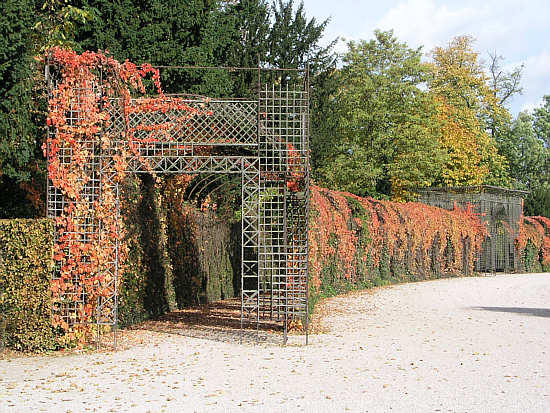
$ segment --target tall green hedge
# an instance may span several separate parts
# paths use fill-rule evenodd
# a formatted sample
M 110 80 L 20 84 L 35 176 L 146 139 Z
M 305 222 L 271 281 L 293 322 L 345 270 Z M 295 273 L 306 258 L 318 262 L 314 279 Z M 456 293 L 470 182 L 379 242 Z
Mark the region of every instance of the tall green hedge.
M 169 214 L 169 253 L 173 269 L 173 277 L 177 303 L 179 308 L 187 306 L 208 303 L 223 299 L 236 297 L 240 282 L 240 248 L 234 248 L 240 245 L 240 227 L 238 235 L 230 220 L 224 220 L 212 212 L 204 212 L 189 206 L 186 210 Z
M 51 323 L 51 309 L 50 280 L 53 267 L 53 224 L 51 220 L 45 219 L 14 219 L 12 220 L 0 220 L 0 328 L 1 344 L 16 350 L 29 351 L 41 351 L 54 348 L 56 343 L 53 329 Z

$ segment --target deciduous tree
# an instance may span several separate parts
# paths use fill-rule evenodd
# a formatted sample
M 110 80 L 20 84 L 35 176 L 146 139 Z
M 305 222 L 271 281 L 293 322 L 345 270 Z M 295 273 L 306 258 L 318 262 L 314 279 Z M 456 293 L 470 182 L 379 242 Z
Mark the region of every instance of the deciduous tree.
M 537 138 L 545 142 L 546 147 L 550 149 L 550 95 L 545 95 L 543 98 L 543 105 L 535 109 L 533 113 L 534 119 L 534 128 Z
M 491 125 L 501 121 L 509 116 L 507 110 L 499 104 L 498 97 L 489 86 L 489 80 L 479 59 L 478 53 L 472 48 L 473 40 L 470 36 L 460 36 L 453 39 L 447 47 L 436 47 L 431 53 L 432 61 L 430 65 L 433 72 L 428 83 L 430 91 L 439 105 L 439 117 L 443 123 L 442 143 L 451 157 L 441 172 L 441 182 L 448 185 L 477 185 L 482 183 L 507 186 L 508 182 L 508 166 L 505 158 L 498 153 L 494 139 L 486 132 Z
M 521 112 L 515 120 L 510 134 L 504 139 L 499 142 L 499 149 L 508 159 L 510 166 L 510 174 L 517 188 L 530 190 L 535 188 L 548 179 L 548 173 L 546 166 L 548 155 L 548 149 L 545 148 L 544 141 L 535 135 L 534 124 L 534 118 L 528 112 Z
M 343 58 L 344 67 L 335 74 L 339 88 L 331 99 L 336 134 L 333 140 L 333 149 L 325 155 L 320 176 L 323 183 L 331 187 L 349 191 L 361 195 L 407 197 L 407 191 L 413 187 L 430 185 L 436 173 L 446 157 L 439 143 L 437 121 L 434 103 L 422 87 L 427 78 L 427 68 L 421 61 L 421 49 L 411 49 L 404 43 L 399 42 L 392 32 L 375 31 L 375 39 L 370 41 L 348 42 L 348 49 Z

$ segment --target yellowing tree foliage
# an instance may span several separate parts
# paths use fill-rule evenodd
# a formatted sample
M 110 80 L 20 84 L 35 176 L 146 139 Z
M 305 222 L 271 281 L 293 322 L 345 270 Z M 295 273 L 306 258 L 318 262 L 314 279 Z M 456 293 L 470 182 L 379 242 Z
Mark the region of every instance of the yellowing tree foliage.
M 474 185 L 485 184 L 508 185 L 507 164 L 505 158 L 498 154 L 495 141 L 488 133 L 489 126 L 509 115 L 506 109 L 500 104 L 496 95 L 489 85 L 489 80 L 478 58 L 478 53 L 472 49 L 473 38 L 466 35 L 454 38 L 446 48 L 436 47 L 431 54 L 433 61 L 430 65 L 432 70 L 432 77 L 429 82 L 430 91 L 438 105 L 438 117 L 441 123 L 441 144 L 447 151 L 449 159 L 442 169 L 440 179 L 443 185 Z
M 466 185 L 481 185 L 489 172 L 487 165 L 482 163 L 482 145 L 487 143 L 488 135 L 482 131 L 473 111 L 447 103 L 440 96 L 438 108 L 438 118 L 441 123 L 441 143 L 448 153 L 449 157 L 441 172 L 442 183 L 449 186 Z

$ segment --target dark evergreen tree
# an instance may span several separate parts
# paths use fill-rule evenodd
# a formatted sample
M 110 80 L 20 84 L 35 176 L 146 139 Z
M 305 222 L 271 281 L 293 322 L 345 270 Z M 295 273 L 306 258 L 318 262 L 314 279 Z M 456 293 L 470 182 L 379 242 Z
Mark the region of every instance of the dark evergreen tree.
M 270 29 L 270 10 L 269 6 L 265 0 L 242 0 L 227 5 L 225 11 L 233 20 L 234 29 L 232 33 L 233 37 L 228 57 L 227 65 L 236 67 L 255 68 L 260 64 L 265 61 L 268 49 L 268 45 L 267 41 Z M 252 97 L 256 95 L 257 72 L 250 70 L 245 70 L 235 74 L 234 95 L 240 97 Z
M 318 172 L 326 158 L 326 154 L 331 151 L 335 132 L 334 118 L 329 114 L 334 110 L 332 97 L 336 91 L 337 85 L 333 76 L 336 69 L 337 55 L 334 51 L 335 39 L 323 45 L 323 35 L 329 19 L 319 22 L 314 18 L 307 20 L 303 2 L 296 6 L 294 0 L 274 0 L 271 5 L 272 19 L 272 26 L 267 40 L 269 45 L 267 59 L 268 63 L 271 67 L 309 69 L 311 115 L 310 124 L 310 137 L 313 178 L 318 178 Z M 280 73 L 279 79 L 274 79 L 275 83 L 283 83 L 293 77 L 287 74 L 283 77 Z
M 25 192 L 21 190 L 19 184 L 30 179 L 32 170 L 35 166 L 34 161 L 36 149 L 37 129 L 32 120 L 33 106 L 32 94 L 33 62 L 32 54 L 33 48 L 31 35 L 34 22 L 34 2 L 30 0 L 5 0 L 0 7 L 0 218 L 12 216 L 30 216 L 34 212 L 24 196 Z M 20 200 L 14 204 L 14 199 Z
M 269 49 L 267 59 L 268 63 L 274 67 L 283 68 L 297 68 L 304 69 L 308 63 L 313 74 L 321 72 L 334 63 L 336 57 L 333 51 L 334 41 L 326 46 L 320 45 L 326 27 L 329 21 L 317 22 L 315 18 L 308 20 L 305 14 L 303 2 L 298 5 L 296 9 L 294 0 L 278 0 L 272 2 L 273 23 L 268 37 Z
M 218 66 L 226 62 L 233 37 L 233 19 L 225 12 L 220 0 L 190 0 L 183 2 L 179 0 L 143 0 L 138 2 L 130 0 L 81 0 L 81 7 L 97 9 L 98 18 L 81 27 L 77 35 L 77 40 L 81 49 L 92 50 L 107 50 L 116 58 L 120 60 L 128 59 L 136 63 L 149 63 L 159 66 Z M 161 69 L 162 79 L 165 91 L 171 93 L 188 92 L 214 96 L 229 95 L 233 85 L 225 71 L 214 71 L 171 69 Z
M 77 26 L 93 17 L 93 10 L 81 9 L 64 0 L 7 0 L 0 3 L 0 211 L 0 217 L 29 217 L 43 214 L 44 210 L 43 204 L 45 199 L 46 171 L 42 147 L 45 135 L 46 92 L 43 66 L 34 57 L 39 56 L 49 47 L 53 45 L 73 47 L 73 35 Z
M 13 206 L 26 203 L 18 197 L 27 193 L 19 184 L 38 177 L 35 187 L 45 187 L 44 164 L 41 148 L 44 132 L 45 93 L 39 73 L 32 57 L 49 45 L 62 43 L 79 51 L 90 50 L 107 50 L 118 60 L 129 59 L 137 63 L 149 62 L 158 66 L 237 66 L 256 67 L 259 61 L 263 66 L 305 68 L 306 62 L 311 61 L 313 102 L 328 96 L 325 88 L 319 85 L 328 77 L 318 74 L 330 72 L 336 59 L 331 46 L 321 47 L 320 42 L 327 21 L 319 23 L 306 18 L 303 3 L 296 7 L 293 1 L 242 0 L 238 1 L 216 0 L 191 0 L 184 2 L 177 0 L 75 0 L 68 2 L 57 0 L 6 0 L 2 5 L 0 36 L 0 97 L 0 187 L 2 194 L 18 195 L 16 203 L 11 196 L 8 216 L 13 213 Z M 223 70 L 190 70 L 161 68 L 164 90 L 170 93 L 187 92 L 211 96 L 256 96 L 257 75 L 254 71 L 234 72 Z M 316 113 L 315 109 L 312 122 L 312 135 L 316 134 Z M 328 107 L 322 99 L 318 107 Z M 31 215 L 30 209 L 21 215 Z
M 7 0 L 2 6 L 0 18 L 0 174 L 12 178 L 23 180 L 29 177 L 26 167 L 33 154 L 33 148 L 35 136 L 35 129 L 30 115 L 32 107 L 31 91 L 32 69 L 32 45 L 30 36 L 33 24 L 32 15 L 33 3 L 28 0 Z

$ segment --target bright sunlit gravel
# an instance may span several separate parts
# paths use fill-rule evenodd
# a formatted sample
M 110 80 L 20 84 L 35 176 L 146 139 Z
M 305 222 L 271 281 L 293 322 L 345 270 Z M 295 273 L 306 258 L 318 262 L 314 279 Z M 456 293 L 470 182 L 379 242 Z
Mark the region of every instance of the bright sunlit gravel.
M 227 343 L 173 334 L 162 334 L 162 340 L 117 352 L 15 358 L 0 361 L 0 412 L 84 412 L 88 411 L 141 412 L 234 412 L 311 412 L 435 412 L 550 412 L 550 273 L 453 279 L 398 285 L 326 300 L 319 310 L 327 333 L 310 336 L 310 346 L 303 346 L 303 337 L 292 336 L 288 346 Z

